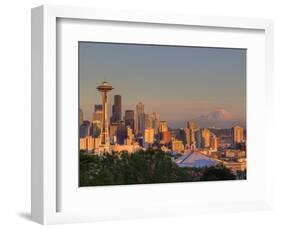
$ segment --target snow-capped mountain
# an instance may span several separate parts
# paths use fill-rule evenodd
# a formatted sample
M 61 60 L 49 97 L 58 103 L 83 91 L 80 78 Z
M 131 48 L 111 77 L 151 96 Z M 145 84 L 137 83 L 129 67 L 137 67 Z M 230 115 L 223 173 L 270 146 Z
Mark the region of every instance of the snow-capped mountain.
M 198 119 L 206 120 L 209 121 L 221 121 L 232 120 L 232 115 L 224 109 L 218 109 L 216 110 L 211 112 L 205 115 L 201 115 Z
M 199 116 L 196 120 L 199 126 L 202 127 L 211 127 L 224 128 L 228 128 L 235 124 L 236 123 L 240 123 L 242 122 L 234 119 L 233 118 L 233 117 L 229 112 L 224 109 L 218 109 L 216 110 L 211 112 L 207 114 Z
M 186 127 L 186 124 L 188 120 L 192 120 L 196 121 L 199 127 L 202 128 L 230 128 L 235 125 L 239 125 L 245 128 L 246 127 L 246 123 L 244 119 L 240 119 L 234 118 L 234 116 L 230 113 L 224 109 L 217 109 L 206 114 L 202 114 L 202 115 L 198 117 L 188 118 L 185 120 L 183 120 L 175 122 L 171 122 L 168 124 L 170 124 L 172 128 L 182 128 Z

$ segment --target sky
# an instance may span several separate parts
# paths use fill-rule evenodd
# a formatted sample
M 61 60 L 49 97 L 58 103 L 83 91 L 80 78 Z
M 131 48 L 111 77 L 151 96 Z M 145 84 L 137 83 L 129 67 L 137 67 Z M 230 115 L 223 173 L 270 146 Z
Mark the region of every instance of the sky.
M 135 109 L 137 103 L 140 102 L 144 103 L 146 113 L 150 113 L 155 112 L 159 113 L 160 120 L 167 120 L 170 125 L 176 124 L 205 115 L 215 110 L 222 109 L 228 112 L 234 119 L 241 120 L 245 120 L 246 116 L 246 49 L 240 49 L 177 46 L 127 44 L 105 43 L 87 42 L 79 42 L 79 86 L 80 108 L 83 110 L 85 119 L 90 119 L 95 104 L 101 104 L 101 95 L 95 88 L 104 80 L 108 81 L 114 88 L 110 95 L 110 109 L 113 102 L 114 95 L 118 94 L 122 96 L 122 117 L 126 109 Z

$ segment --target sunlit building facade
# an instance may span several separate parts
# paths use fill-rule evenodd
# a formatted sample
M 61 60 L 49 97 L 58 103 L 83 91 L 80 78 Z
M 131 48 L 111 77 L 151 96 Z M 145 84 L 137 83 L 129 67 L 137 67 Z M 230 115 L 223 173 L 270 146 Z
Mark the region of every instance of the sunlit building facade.
M 165 145 L 170 143 L 171 141 L 171 133 L 168 131 L 163 131 L 165 132 L 161 132 L 160 135 L 160 144 L 164 144 Z
M 140 133 L 140 124 L 141 114 L 145 113 L 144 112 L 144 104 L 140 102 L 136 105 L 136 110 L 135 125 L 135 131 L 136 135 L 139 135 Z
M 159 132 L 162 133 L 163 132 L 167 132 L 168 130 L 168 126 L 167 121 L 160 121 L 159 124 Z
M 130 126 L 126 126 L 126 137 L 125 144 L 127 145 L 131 145 L 133 144 L 134 136 L 132 128 Z
M 141 113 L 140 116 L 140 133 L 143 137 L 144 135 L 145 129 L 150 129 L 151 127 L 151 120 L 149 114 L 145 113 Z
M 210 147 L 212 151 L 217 151 L 218 149 L 218 137 L 216 135 L 212 134 L 211 133 L 210 142 Z
M 235 126 L 233 126 L 232 129 L 232 135 L 233 141 L 232 139 L 233 145 L 236 145 L 242 143 L 244 139 L 244 135 L 243 132 L 244 132 L 243 128 L 237 125 Z
M 147 128 L 149 129 L 145 129 L 144 134 L 144 147 L 148 147 L 152 145 L 154 142 L 154 129 L 152 128 Z
M 154 133 L 157 134 L 158 134 L 159 130 L 159 114 L 155 112 L 153 112 L 152 115 L 152 126 L 154 129 Z
M 100 123 L 102 123 L 103 113 L 103 108 L 101 104 L 96 104 L 95 107 L 94 112 L 92 114 L 92 121 L 100 121 Z
M 205 128 L 202 130 L 202 140 L 203 148 L 209 148 L 210 146 L 211 133 L 209 129 Z
M 185 145 L 186 147 L 184 148 L 189 149 L 191 148 L 191 129 L 190 128 L 186 128 L 184 129 L 185 133 Z
M 182 141 L 180 140 L 175 139 L 173 140 L 172 141 L 172 151 L 178 153 L 182 153 L 184 150 L 184 145 Z

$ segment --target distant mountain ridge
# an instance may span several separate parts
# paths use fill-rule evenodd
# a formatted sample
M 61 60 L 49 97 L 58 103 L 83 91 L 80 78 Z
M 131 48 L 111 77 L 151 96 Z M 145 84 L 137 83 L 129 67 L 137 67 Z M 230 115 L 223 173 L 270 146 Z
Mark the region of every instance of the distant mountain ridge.
M 232 114 L 227 111 L 224 109 L 217 109 L 217 110 L 209 112 L 191 120 L 192 120 L 196 121 L 199 127 L 202 128 L 208 127 L 211 128 L 230 128 L 235 125 L 237 124 L 245 128 L 246 124 L 245 120 L 241 120 L 233 118 Z M 181 121 L 177 122 L 172 122 L 172 126 L 176 128 L 182 128 L 186 127 L 186 122 L 188 121 Z

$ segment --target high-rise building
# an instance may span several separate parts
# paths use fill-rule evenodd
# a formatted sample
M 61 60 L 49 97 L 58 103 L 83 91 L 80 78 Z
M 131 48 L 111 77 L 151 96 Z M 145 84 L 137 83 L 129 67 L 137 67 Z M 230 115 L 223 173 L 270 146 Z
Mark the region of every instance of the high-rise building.
M 152 128 L 154 128 L 154 133 L 157 134 L 158 134 L 159 130 L 159 114 L 155 112 L 153 112 L 152 115 Z
M 232 139 L 233 145 L 236 145 L 242 143 L 244 139 L 244 135 L 243 132 L 244 132 L 243 128 L 237 125 L 236 125 L 232 127 Z
M 168 131 L 163 131 L 165 132 L 161 132 L 160 135 L 160 144 L 166 145 L 170 143 L 171 139 L 171 133 Z
M 110 141 L 112 144 L 116 144 L 117 142 L 117 132 L 118 124 L 116 123 L 114 123 L 110 125 L 109 130 Z
M 198 148 L 199 145 L 201 145 L 201 138 L 199 137 L 198 130 L 200 131 L 196 122 L 194 121 L 188 121 L 187 123 L 187 127 L 186 132 L 188 136 L 187 147 L 194 149 Z M 197 142 L 196 140 L 197 138 Z
M 149 114 L 145 113 L 141 113 L 140 116 L 140 131 L 139 131 L 142 136 L 144 135 L 145 128 L 146 129 L 152 128 L 151 127 L 151 122 Z
M 191 131 L 191 129 L 190 128 L 186 128 L 184 129 L 185 133 L 185 145 L 187 149 L 190 149 L 192 144 Z
M 80 138 L 82 138 L 90 136 L 91 132 L 89 131 L 91 131 L 90 127 L 91 129 L 91 125 L 89 121 L 83 121 L 82 125 L 80 127 Z
M 162 132 L 167 132 L 168 130 L 168 126 L 167 121 L 160 121 L 159 124 L 159 130 L 160 134 Z
M 208 148 L 210 147 L 210 143 L 211 133 L 209 129 L 205 128 L 202 130 L 202 144 L 204 148 Z
M 176 135 L 176 139 L 181 140 L 185 146 L 186 144 L 186 137 L 185 130 L 182 128 L 181 128 L 177 131 Z
M 218 147 L 218 137 L 214 134 L 212 132 L 210 140 L 210 146 L 211 150 L 216 151 L 217 151 Z
M 133 144 L 134 136 L 132 128 L 130 126 L 126 126 L 126 139 L 125 144 L 127 145 L 131 145 Z
M 122 106 L 121 95 L 115 95 L 114 98 L 114 104 L 112 106 L 112 112 L 111 123 L 118 122 L 122 120 Z
M 100 121 L 92 121 L 94 122 L 87 121 L 83 121 L 83 123 L 80 127 L 80 150 L 82 150 L 86 151 L 90 153 L 99 148 L 100 145 L 101 123 Z
M 173 152 L 180 153 L 184 151 L 184 145 L 182 141 L 180 140 L 175 139 L 173 140 L 172 141 L 172 150 Z
M 137 135 L 141 134 L 140 128 L 140 124 L 141 114 L 144 113 L 144 104 L 140 102 L 136 105 L 136 111 L 135 126 L 135 132 Z
M 120 121 L 119 123 L 118 121 L 117 128 L 117 143 L 120 145 L 124 145 L 125 143 L 125 142 L 127 135 L 127 131 L 124 121 Z
M 134 129 L 134 120 L 135 122 L 134 115 L 134 110 L 127 110 L 126 109 L 124 118 L 125 124 L 125 126 L 129 126 L 133 131 Z
M 202 148 L 202 143 L 201 132 L 199 128 L 194 130 L 195 141 L 195 145 L 197 149 L 200 148 Z
M 144 141 L 145 147 L 151 146 L 154 142 L 154 129 L 152 128 L 147 128 L 149 129 L 145 129 L 144 132 Z
M 92 121 L 100 121 L 102 124 L 103 110 L 102 104 L 96 104 L 95 107 L 94 111 L 92 115 Z
M 109 82 L 104 81 L 102 84 L 97 87 L 97 89 L 102 95 L 103 107 L 102 105 L 103 110 L 102 121 L 101 135 L 101 139 L 99 151 L 101 153 L 111 152 L 110 149 L 109 131 L 108 118 L 108 96 L 109 92 L 114 88 L 112 86 L 107 83 Z
M 92 126 L 91 135 L 95 138 L 99 137 L 101 133 L 101 127 L 102 125 L 100 121 L 99 120 L 95 120 L 92 122 Z
M 83 116 L 83 112 L 81 108 L 79 108 L 79 126 L 81 126 L 83 122 L 84 118 Z

